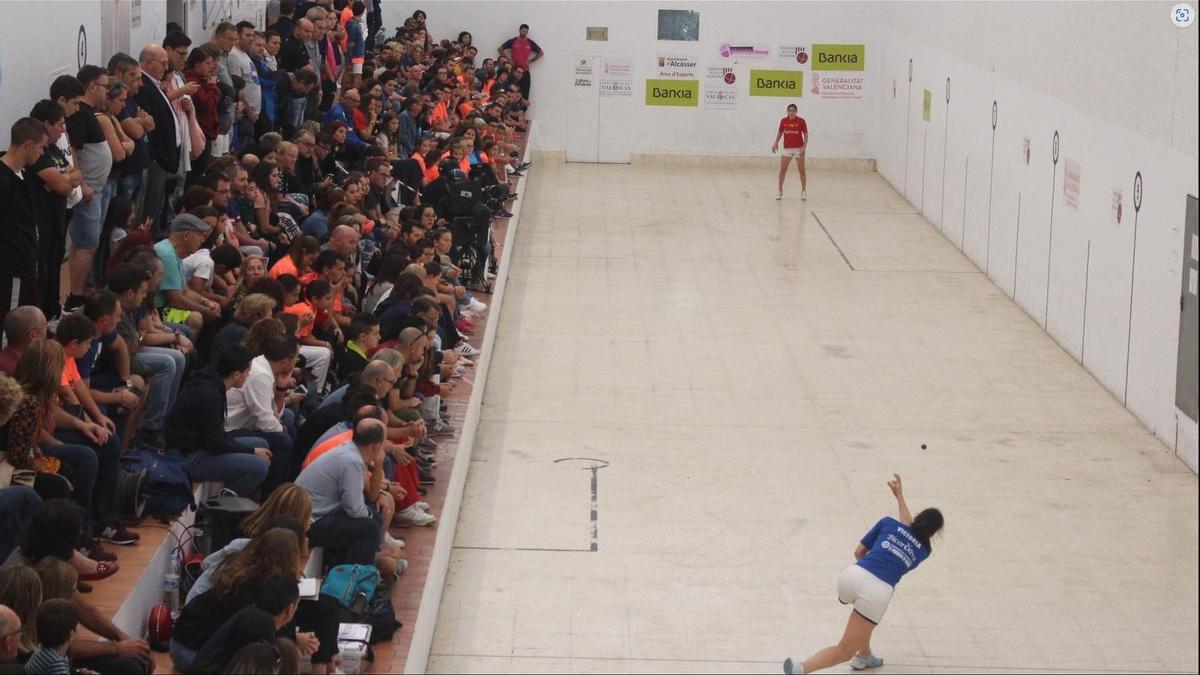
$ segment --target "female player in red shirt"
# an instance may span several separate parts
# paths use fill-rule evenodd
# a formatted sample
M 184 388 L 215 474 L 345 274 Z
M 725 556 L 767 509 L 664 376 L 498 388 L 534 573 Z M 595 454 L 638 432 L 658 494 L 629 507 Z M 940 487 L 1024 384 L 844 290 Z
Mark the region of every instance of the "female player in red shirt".
M 798 116 L 796 104 L 788 104 L 787 109 L 787 116 L 781 120 L 776 138 L 772 148 L 773 153 L 778 152 L 780 139 L 784 141 L 784 145 L 779 172 L 777 201 L 783 198 L 783 185 L 790 159 L 795 157 L 802 187 L 801 200 L 807 200 L 806 183 L 805 154 L 808 138 L 808 132 L 807 125 L 804 119 Z

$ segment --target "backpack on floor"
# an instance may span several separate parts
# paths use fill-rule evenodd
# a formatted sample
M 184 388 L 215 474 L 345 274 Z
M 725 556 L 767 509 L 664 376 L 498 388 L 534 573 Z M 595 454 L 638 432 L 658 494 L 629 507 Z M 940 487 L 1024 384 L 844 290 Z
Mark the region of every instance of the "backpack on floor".
M 335 599 L 341 607 L 350 610 L 353 615 L 364 616 L 368 605 L 373 598 L 381 580 L 377 567 L 370 565 L 341 564 L 329 570 L 322 584 L 320 593 Z
M 187 472 L 185 459 L 179 452 L 171 450 L 164 452 L 139 448 L 130 450 L 122 456 L 123 470 L 142 474 L 141 493 L 145 503 L 144 513 L 161 518 L 173 518 L 181 514 L 186 509 L 195 507 L 192 484 Z

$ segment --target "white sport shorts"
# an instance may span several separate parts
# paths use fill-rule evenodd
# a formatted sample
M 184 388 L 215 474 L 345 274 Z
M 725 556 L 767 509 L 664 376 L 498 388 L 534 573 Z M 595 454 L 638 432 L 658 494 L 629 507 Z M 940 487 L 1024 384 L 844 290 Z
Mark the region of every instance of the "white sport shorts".
M 855 611 L 874 624 L 880 624 L 895 589 L 855 563 L 845 568 L 839 576 L 837 584 L 838 597 L 841 604 L 852 605 Z
M 797 157 L 804 157 L 805 153 L 805 148 L 782 148 L 782 156 L 790 158 Z

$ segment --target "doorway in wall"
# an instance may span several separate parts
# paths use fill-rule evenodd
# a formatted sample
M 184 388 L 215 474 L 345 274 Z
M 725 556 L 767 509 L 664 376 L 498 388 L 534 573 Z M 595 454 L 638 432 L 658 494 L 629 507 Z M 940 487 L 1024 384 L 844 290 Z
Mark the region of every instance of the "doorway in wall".
M 102 0 L 101 7 L 101 59 L 90 59 L 93 64 L 103 66 L 107 64 L 107 60 L 114 54 L 118 52 L 129 53 L 130 45 L 130 27 L 131 23 L 130 0 Z
M 567 78 L 569 88 L 567 114 L 566 161 L 590 163 L 629 163 L 631 130 L 629 121 L 633 115 L 632 61 L 624 57 L 580 54 L 569 60 Z
M 167 0 L 166 5 L 166 18 L 167 22 L 173 22 L 178 24 L 186 34 L 188 30 L 187 19 L 187 10 L 185 0 Z

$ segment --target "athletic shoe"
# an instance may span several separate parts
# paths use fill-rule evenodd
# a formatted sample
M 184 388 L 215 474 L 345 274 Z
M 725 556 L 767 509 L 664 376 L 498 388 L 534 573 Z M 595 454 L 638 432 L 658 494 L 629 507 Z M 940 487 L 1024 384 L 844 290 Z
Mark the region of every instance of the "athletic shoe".
M 480 314 L 487 310 L 487 304 L 483 303 L 476 298 L 472 297 L 470 301 L 466 306 L 466 310 Z
M 505 219 L 514 217 L 512 213 L 505 209 L 501 209 L 494 215 L 499 218 L 505 218 Z
M 424 486 L 435 484 L 436 480 L 431 471 L 418 467 L 419 485 Z M 419 490 L 420 494 L 424 495 L 427 492 L 422 492 Z
M 783 196 L 783 192 L 781 191 L 780 191 L 777 193 L 776 200 L 781 200 Z
M 482 351 L 476 348 L 475 348 L 465 341 L 461 342 L 453 351 L 461 355 L 469 357 L 481 355 Z
M 865 658 L 856 653 L 849 663 L 852 670 L 861 670 L 881 667 L 884 663 L 882 659 L 872 654 L 867 655 Z
M 432 450 L 436 450 L 439 447 L 437 443 L 431 439 L 426 437 L 419 440 L 415 445 L 419 448 L 423 448 Z
M 438 436 L 451 435 L 456 432 L 457 429 L 452 425 L 443 420 L 439 420 L 428 426 L 428 433 L 432 436 Z
M 421 501 L 412 504 L 416 507 L 424 511 L 430 511 L 431 508 L 429 504 Z
M 425 527 L 436 522 L 437 518 L 416 507 L 414 504 L 396 513 L 393 522 L 402 527 L 409 526 Z
M 406 545 L 404 539 L 394 537 L 389 533 L 385 531 L 383 538 L 383 543 L 385 547 L 395 547 L 403 549 Z
M 138 543 L 141 536 L 126 529 L 117 521 L 113 522 L 103 525 L 96 536 L 97 540 L 119 545 L 132 545 Z
M 806 190 L 802 190 L 801 195 L 802 202 L 807 200 L 807 195 Z
M 803 669 L 802 664 L 797 664 L 789 657 L 784 661 L 783 666 L 784 673 L 787 675 L 803 675 Z
M 93 539 L 80 548 L 80 552 L 86 557 L 99 562 L 112 562 L 117 560 L 117 556 L 103 548 L 98 542 Z

